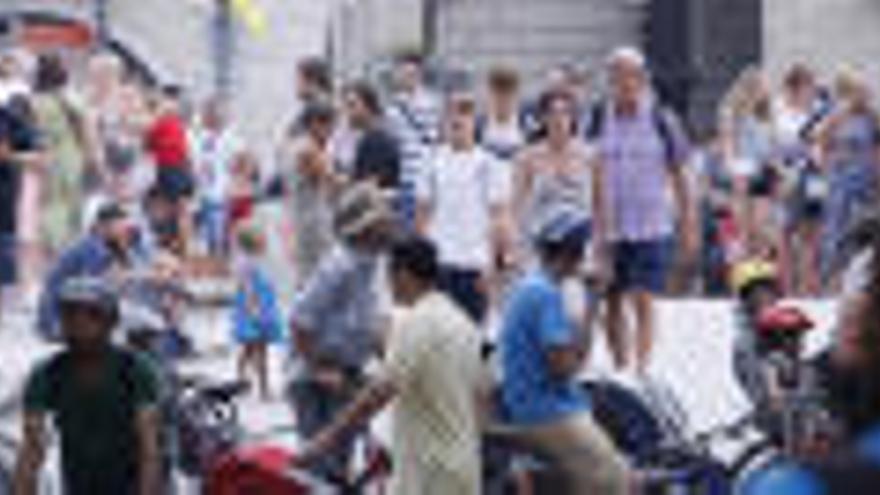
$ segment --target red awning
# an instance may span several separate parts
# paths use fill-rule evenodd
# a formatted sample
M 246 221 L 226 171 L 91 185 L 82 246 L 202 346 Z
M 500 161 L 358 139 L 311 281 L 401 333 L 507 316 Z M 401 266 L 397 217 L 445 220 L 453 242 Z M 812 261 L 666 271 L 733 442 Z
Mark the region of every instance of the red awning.
M 86 48 L 94 42 L 94 35 L 91 28 L 85 25 L 76 23 L 50 23 L 30 22 L 22 25 L 17 37 L 19 43 L 35 51 L 39 51 L 63 48 L 70 48 L 79 49 Z

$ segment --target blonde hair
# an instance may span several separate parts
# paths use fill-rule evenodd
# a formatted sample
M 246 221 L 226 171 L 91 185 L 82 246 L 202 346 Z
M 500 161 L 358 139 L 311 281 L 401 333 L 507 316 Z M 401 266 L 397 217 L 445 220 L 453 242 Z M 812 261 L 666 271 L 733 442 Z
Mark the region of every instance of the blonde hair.
M 753 65 L 745 68 L 739 75 L 724 97 L 720 108 L 722 113 L 719 117 L 723 120 L 728 118 L 737 119 L 745 116 L 752 115 L 764 118 L 768 115 L 759 115 L 766 109 L 759 109 L 759 105 L 768 103 L 769 91 L 764 74 L 759 67 Z

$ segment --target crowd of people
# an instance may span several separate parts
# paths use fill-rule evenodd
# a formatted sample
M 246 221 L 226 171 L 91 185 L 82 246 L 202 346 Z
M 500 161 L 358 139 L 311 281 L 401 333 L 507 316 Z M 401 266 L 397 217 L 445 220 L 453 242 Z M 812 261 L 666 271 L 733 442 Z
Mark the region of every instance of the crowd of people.
M 68 342 L 70 356 L 37 369 L 26 390 L 26 445 L 19 468 L 19 494 L 33 493 L 46 412 L 59 414 L 69 493 L 157 493 L 154 441 L 157 418 L 149 413 L 156 387 L 125 354 L 102 355 L 110 338 L 100 301 L 115 296 L 93 287 L 68 287 L 83 276 L 166 285 L 199 276 L 230 276 L 237 282 L 232 314 L 235 340 L 242 345 L 238 373 L 256 377 L 262 397 L 272 397 L 266 347 L 290 334 L 294 364 L 285 388 L 301 434 L 310 441 L 298 461 L 329 477 L 344 477 L 355 432 L 380 407 L 395 399 L 395 493 L 479 493 L 479 423 L 472 411 L 490 395 L 478 359 L 498 345 L 501 415 L 563 467 L 574 493 L 627 493 L 637 479 L 590 413 L 590 405 L 576 378 L 590 355 L 592 326 L 601 321 L 616 368 L 642 376 L 649 372 L 656 328 L 654 305 L 657 296 L 734 294 L 731 275 L 738 263 L 768 262 L 781 294 L 807 296 L 836 293 L 845 284 L 843 246 L 851 225 L 875 204 L 880 156 L 880 122 L 866 82 L 853 71 L 842 71 L 828 89 L 807 65 L 793 65 L 776 92 L 760 68 L 746 68 L 719 106 L 717 127 L 692 132 L 652 88 L 648 60 L 635 48 L 615 49 L 599 72 L 607 85 L 594 92 L 571 66 L 554 67 L 533 99 L 515 70 L 501 65 L 490 70 L 483 84 L 433 91 L 422 58 L 409 54 L 397 60 L 390 92 L 363 80 L 336 85 L 329 67 L 319 59 L 301 60 L 296 69 L 297 117 L 285 125 L 269 161 L 239 133 L 227 101 L 212 97 L 193 106 L 176 87 L 150 87 L 131 75 L 112 53 L 93 54 L 78 73 L 58 54 L 3 53 L 0 62 L 0 319 L 13 301 L 38 311 L 37 328 L 44 338 Z M 95 376 L 134 367 L 139 383 L 131 410 L 115 410 L 103 427 L 118 427 L 147 446 L 127 458 L 102 464 L 115 451 L 112 435 L 101 448 L 83 449 L 83 432 L 95 407 L 71 412 L 91 390 Z M 267 228 L 253 217 L 260 203 L 283 204 L 284 264 L 292 268 L 296 294 L 289 309 L 280 307 L 278 274 L 266 261 Z M 157 306 L 180 334 L 178 296 L 160 289 Z M 377 379 L 366 374 L 366 363 L 383 349 L 385 366 Z M 60 366 L 71 366 L 63 397 L 52 393 Z M 119 476 L 94 476 L 111 464 Z M 119 391 L 104 386 L 102 401 Z M 579 280 L 573 297 L 566 281 Z

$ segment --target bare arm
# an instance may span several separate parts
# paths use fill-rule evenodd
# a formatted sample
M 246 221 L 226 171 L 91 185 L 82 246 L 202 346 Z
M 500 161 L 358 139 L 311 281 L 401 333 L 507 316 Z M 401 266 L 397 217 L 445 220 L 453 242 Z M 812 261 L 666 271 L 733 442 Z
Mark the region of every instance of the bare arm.
M 430 215 L 431 208 L 428 202 L 420 199 L 417 202 L 415 213 L 415 228 L 417 233 L 424 236 L 428 234 L 431 214 Z
M 525 212 L 527 206 L 529 191 L 531 187 L 532 174 L 531 169 L 532 158 L 531 157 L 532 153 L 527 149 L 518 156 L 514 167 L 513 178 L 513 183 L 511 203 L 511 212 L 515 218 L 522 218 Z
M 135 421 L 139 447 L 139 478 L 138 483 L 140 495 L 153 495 L 161 493 L 161 476 L 159 442 L 159 416 L 156 407 L 148 407 L 137 411 Z
M 578 372 L 582 368 L 584 355 L 572 346 L 554 346 L 545 352 L 545 356 L 550 371 L 554 377 L 560 380 L 567 380 Z
M 591 167 L 592 181 L 592 200 L 594 231 L 595 244 L 600 247 L 604 246 L 608 239 L 608 229 L 611 224 L 609 203 L 606 197 L 605 174 L 601 159 L 597 155 L 593 160 Z
M 24 419 L 23 430 L 24 442 L 18 454 L 15 468 L 14 495 L 37 495 L 38 491 L 37 478 L 45 458 L 46 441 L 45 418 L 44 413 L 26 412 Z
M 397 392 L 393 384 L 388 380 L 375 382 L 359 393 L 352 403 L 341 412 L 331 424 L 316 435 L 309 446 L 303 453 L 298 461 L 306 464 L 314 460 L 324 452 L 329 450 L 344 437 L 368 422 L 375 414 L 383 408 L 393 399 Z
M 672 187 L 681 220 L 682 238 L 685 254 L 689 257 L 696 255 L 697 243 L 697 226 L 696 209 L 694 206 L 688 181 L 684 167 L 680 165 L 675 165 L 670 170 Z
M 494 255 L 503 259 L 507 259 L 512 250 L 514 245 L 513 235 L 513 218 L 510 205 L 506 203 L 494 205 L 490 208 L 490 213 L 492 220 L 492 245 Z
M 26 168 L 36 168 L 44 166 L 46 164 L 48 156 L 46 152 L 39 150 L 35 151 L 31 151 L 13 152 L 11 155 L 12 161 Z

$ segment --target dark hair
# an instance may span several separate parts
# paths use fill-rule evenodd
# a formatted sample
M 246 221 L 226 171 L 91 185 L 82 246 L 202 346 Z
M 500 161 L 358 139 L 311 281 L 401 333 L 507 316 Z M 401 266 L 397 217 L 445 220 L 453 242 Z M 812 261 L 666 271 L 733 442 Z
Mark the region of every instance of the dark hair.
M 503 92 L 510 92 L 516 90 L 520 84 L 519 75 L 516 70 L 510 67 L 498 65 L 490 69 L 487 79 L 489 87 L 493 90 Z
M 556 90 L 544 91 L 539 97 L 538 104 L 538 109 L 542 117 L 545 117 L 550 111 L 555 103 L 560 101 L 566 103 L 571 108 L 572 112 L 575 112 L 577 102 L 575 96 L 568 91 Z
M 572 124 L 571 135 L 577 134 L 579 122 L 577 111 L 577 99 L 571 92 L 558 90 L 550 90 L 544 92 L 539 96 L 538 105 L 538 109 L 540 120 L 540 124 L 536 138 L 543 138 L 547 136 L 547 127 L 546 120 L 554 104 L 560 101 L 567 104 L 572 118 Z
M 545 260 L 553 260 L 563 258 L 569 259 L 583 257 L 585 249 L 585 244 L 583 240 L 580 236 L 576 237 L 572 236 L 564 239 L 558 242 L 539 242 L 536 246 L 541 258 Z
M 38 57 L 35 78 L 35 89 L 39 92 L 49 92 L 57 90 L 64 87 L 68 82 L 69 77 L 67 69 L 60 55 L 56 54 L 42 54 Z
M 799 63 L 792 66 L 785 74 L 783 84 L 789 90 L 796 90 L 803 87 L 808 84 L 812 84 L 815 80 L 814 73 L 804 64 Z
M 402 270 L 407 272 L 425 282 L 433 284 L 436 280 L 439 272 L 436 248 L 432 242 L 419 236 L 407 236 L 395 241 L 391 249 L 391 270 L 395 272 Z
M 396 56 L 395 59 L 396 64 L 400 65 L 407 64 L 411 64 L 423 67 L 425 62 L 425 58 L 421 52 L 415 51 L 403 51 Z
M 100 224 L 105 224 L 113 221 L 127 218 L 127 214 L 123 208 L 118 204 L 114 203 L 110 203 L 103 206 L 99 209 L 96 215 L 96 222 Z
M 381 115 L 383 112 L 381 101 L 378 93 L 374 87 L 365 81 L 356 81 L 346 86 L 345 91 L 356 96 L 373 115 Z
M 306 104 L 298 119 L 300 128 L 307 128 L 313 124 L 319 122 L 332 122 L 335 118 L 335 110 L 331 104 L 323 102 L 311 102 Z
M 323 59 L 316 57 L 310 57 L 301 60 L 297 65 L 297 71 L 304 79 L 314 84 L 323 91 L 328 93 L 332 92 L 332 83 L 329 66 Z

